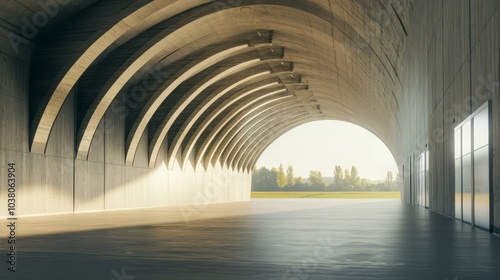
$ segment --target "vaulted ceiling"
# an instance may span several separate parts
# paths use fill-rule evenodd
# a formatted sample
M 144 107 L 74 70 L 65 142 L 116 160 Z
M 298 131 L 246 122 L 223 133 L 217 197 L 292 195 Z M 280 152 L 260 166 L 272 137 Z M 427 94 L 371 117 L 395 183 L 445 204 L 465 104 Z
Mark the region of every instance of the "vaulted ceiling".
M 44 153 L 51 130 L 65 100 L 72 91 L 76 92 L 77 147 L 75 153 L 79 159 L 87 159 L 93 137 L 106 112 L 113 111 L 123 116 L 126 129 L 126 164 L 132 164 L 141 138 L 146 134 L 149 142 L 149 162 L 153 167 L 161 146 L 167 140 L 170 167 L 175 159 L 204 166 L 219 163 L 235 168 L 249 170 L 268 145 L 285 132 L 304 123 L 323 119 L 348 121 L 368 129 L 383 140 L 393 153 L 397 153 L 397 142 L 401 129 L 399 119 L 402 88 L 401 80 L 411 1 L 373 0 L 237 0 L 219 1 L 197 0 L 107 0 L 37 1 L 20 0 L 0 2 L 0 18 L 6 19 L 17 34 L 29 37 L 32 50 L 30 82 L 31 152 Z

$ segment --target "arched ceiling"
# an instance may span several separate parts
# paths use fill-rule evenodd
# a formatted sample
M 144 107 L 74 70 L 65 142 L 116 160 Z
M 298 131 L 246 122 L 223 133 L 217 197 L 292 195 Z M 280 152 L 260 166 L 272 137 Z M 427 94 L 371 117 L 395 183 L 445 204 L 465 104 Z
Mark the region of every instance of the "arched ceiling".
M 0 4 L 1 18 L 7 19 L 15 31 L 27 38 L 26 21 L 34 23 L 37 30 L 29 39 L 32 47 L 30 107 L 31 125 L 31 152 L 44 154 L 52 128 L 64 102 L 74 88 L 77 93 L 77 158 L 86 159 L 95 133 L 106 112 L 119 110 L 121 104 L 126 106 L 126 164 L 133 164 L 138 145 L 144 134 L 148 136 L 150 166 L 154 166 L 161 145 L 167 141 L 169 167 L 178 159 L 184 165 L 188 162 L 204 166 L 221 164 L 244 170 L 251 169 L 262 152 L 273 140 L 297 125 L 317 120 L 326 119 L 349 121 L 370 130 L 385 142 L 395 155 L 398 151 L 397 141 L 401 130 L 399 121 L 402 86 L 400 81 L 411 1 L 369 0 L 247 0 L 210 1 L 206 0 L 157 0 L 49 1 L 42 7 L 39 1 L 4 1 Z

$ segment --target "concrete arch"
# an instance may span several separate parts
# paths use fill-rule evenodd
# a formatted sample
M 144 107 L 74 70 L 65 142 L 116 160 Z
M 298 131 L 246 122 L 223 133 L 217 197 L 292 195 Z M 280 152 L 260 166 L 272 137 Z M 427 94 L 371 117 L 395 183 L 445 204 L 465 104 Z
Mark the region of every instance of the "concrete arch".
M 282 134 L 285 129 L 286 128 L 280 129 L 282 127 L 286 127 L 290 124 L 299 123 L 303 121 L 305 122 L 312 119 L 310 115 L 300 115 L 296 116 L 291 116 L 284 119 L 289 123 L 281 122 L 279 125 L 275 126 L 273 130 L 270 130 L 263 127 L 260 129 L 255 131 L 253 135 L 253 139 L 248 141 L 243 147 L 242 145 L 241 153 L 236 156 L 232 161 L 228 163 L 228 166 L 236 170 L 242 170 L 241 167 L 247 163 L 250 159 L 250 155 L 259 147 L 261 146 L 262 141 L 266 141 L 264 139 Z
M 228 146 L 227 150 L 232 150 L 232 152 L 227 158 L 225 162 L 226 166 L 232 167 L 234 168 L 240 161 L 240 159 L 245 157 L 247 151 L 254 149 L 253 143 L 263 135 L 265 135 L 279 128 L 282 124 L 286 124 L 288 122 L 292 122 L 298 118 L 310 118 L 311 113 L 306 111 L 295 111 L 295 113 L 284 114 L 280 111 L 290 110 L 292 112 L 295 107 L 301 108 L 299 104 L 293 104 L 283 108 L 279 108 L 278 112 L 274 112 L 266 118 L 264 122 L 259 122 L 255 127 L 250 123 L 251 128 L 245 131 L 244 135 L 240 141 L 233 143 L 234 147 Z
M 193 126 L 192 121 L 194 121 L 199 112 L 204 112 L 208 109 L 207 106 L 212 105 L 214 101 L 219 97 L 224 95 L 235 89 L 243 84 L 257 81 L 260 77 L 265 76 L 271 74 L 271 70 L 267 71 L 257 71 L 257 73 L 246 77 L 234 83 L 229 86 L 223 86 L 217 90 L 212 93 L 212 95 L 199 105 L 199 107 L 192 113 L 188 119 L 186 126 Z M 194 144 L 198 139 L 201 135 L 201 134 L 209 123 L 214 117 L 215 113 L 212 112 L 210 116 L 204 119 L 201 125 L 197 127 L 195 132 L 193 136 L 189 138 L 186 150 L 192 150 Z M 180 142 L 184 141 L 177 136 L 175 141 Z M 183 128 L 182 131 L 186 129 L 187 128 Z
M 176 135 L 169 151 L 169 155 L 170 161 L 177 154 L 184 139 L 189 131 L 201 115 L 216 101 L 222 96 L 239 85 L 256 78 L 254 76 L 261 77 L 261 73 L 258 74 L 250 76 L 245 79 L 243 79 L 227 88 L 217 91 L 211 96 L 205 99 L 201 105 L 194 111 L 177 134 Z M 195 131 L 202 131 L 211 121 L 214 118 L 224 110 L 235 102 L 244 97 L 254 93 L 279 86 L 278 80 L 263 80 L 263 81 L 252 85 L 241 90 L 232 95 L 223 105 L 212 111 L 211 115 L 203 121 L 203 124 Z M 194 143 L 198 138 L 200 134 L 191 136 L 187 147 L 183 153 L 182 160 L 185 161 L 185 155 L 190 154 Z
M 96 130 L 92 127 L 99 122 L 96 121 L 99 120 L 102 113 L 103 112 L 100 112 L 96 115 L 91 114 L 90 119 L 92 119 L 92 125 L 88 126 L 90 130 L 84 129 L 85 132 L 81 133 L 82 137 L 81 135 L 83 146 L 84 146 L 88 145 L 90 142 L 92 138 L 92 130 Z M 288 5 L 289 6 L 294 8 L 291 9 L 295 9 L 294 4 L 290 4 L 282 3 L 278 1 L 273 3 L 274 4 L 284 5 L 283 6 L 282 8 Z M 102 103 L 98 103 L 102 105 L 98 107 L 102 109 L 103 109 L 107 107 L 106 105 L 110 99 Z M 334 25 L 339 26 L 341 26 L 341 21 L 336 21 L 335 20 Z M 226 13 L 227 11 L 226 10 L 218 13 L 218 16 L 225 16 L 227 15 L 222 15 L 219 13 Z M 300 13 L 304 11 L 300 10 L 298 11 L 293 11 L 296 13 Z M 325 15 L 321 15 L 320 18 L 326 19 Z M 331 15 L 329 15 L 329 20 L 331 20 Z M 362 37 L 355 37 L 358 38 L 357 40 Z M 80 152 L 80 157 L 82 157 L 81 153 Z M 232 9 L 228 9 L 228 11 L 230 10 Z M 79 149 L 80 151 L 83 149 Z M 318 9 L 317 6 L 316 9 Z
M 176 155 L 185 139 L 186 135 L 193 127 L 200 116 L 208 110 L 211 105 L 215 103 L 218 99 L 243 85 L 260 80 L 263 81 L 253 85 L 257 87 L 262 86 L 267 87 L 265 81 L 269 77 L 274 77 L 284 73 L 293 73 L 293 63 L 290 63 L 291 67 L 289 69 L 285 69 L 288 66 L 284 66 L 283 69 L 275 70 L 271 69 L 267 71 L 257 71 L 257 73 L 244 77 L 243 76 L 227 86 L 223 86 L 214 92 L 204 100 L 198 106 L 186 120 L 181 128 L 179 133 L 176 135 L 169 151 L 170 158 Z M 193 134 L 189 139 L 183 152 L 182 159 L 183 163 L 193 149 L 195 144 L 201 135 L 213 119 L 229 106 L 240 99 L 255 91 L 256 88 L 246 88 L 238 93 L 232 95 L 227 101 L 223 102 L 223 106 L 220 106 L 213 110 L 208 117 L 204 119 L 200 125 L 195 130 Z M 286 64 L 282 61 L 283 65 L 288 65 L 288 63 Z
M 181 84 L 185 81 L 204 70 L 218 63 L 231 56 L 250 51 L 259 47 L 256 45 L 251 46 L 245 45 L 240 45 L 219 52 L 201 61 L 195 61 L 189 64 L 178 72 L 181 75 L 176 75 L 163 84 L 150 99 L 137 118 L 127 138 L 127 148 L 126 163 L 130 165 L 132 164 L 138 144 L 149 122 L 154 114 L 170 94 Z
M 205 168 L 207 167 L 213 154 L 206 154 L 210 146 L 213 142 L 215 138 L 225 126 L 239 114 L 246 111 L 243 115 L 253 114 L 255 111 L 259 109 L 262 103 L 261 101 L 269 96 L 274 95 L 281 92 L 286 92 L 286 89 L 281 89 L 283 90 L 271 91 L 270 93 L 262 95 L 259 97 L 247 102 L 241 104 L 225 115 L 223 118 L 215 127 L 203 141 L 195 157 L 195 161 L 196 165 L 200 163 L 204 157 L 205 158 L 204 163 Z M 216 110 L 214 116 L 214 117 L 218 115 L 223 111 L 221 110 Z M 291 96 L 285 96 L 285 98 L 291 98 Z M 220 107 L 225 107 L 224 104 Z M 254 107 L 250 106 L 254 105 Z
M 269 88 L 270 93 L 263 92 L 264 95 L 274 94 L 280 86 L 278 79 L 267 79 L 244 88 L 234 94 L 213 110 L 209 114 L 196 129 L 194 133 L 190 138 L 183 153 L 183 158 L 187 157 L 193 149 L 194 145 L 201 135 L 210 124 L 225 110 L 230 106 L 234 104 L 249 95 Z M 243 104 L 238 106 L 236 110 L 234 110 L 227 115 L 234 115 L 236 111 L 241 110 L 241 108 L 249 106 L 247 104 Z M 175 151 L 170 154 L 174 155 L 178 152 Z M 284 87 L 283 89 L 277 91 L 285 91 Z M 198 114 L 198 110 L 195 110 L 196 114 Z M 209 99 L 205 100 L 211 102 Z M 226 119 L 229 117 L 227 116 L 224 118 Z M 173 145 L 175 148 L 175 141 Z M 226 92 L 226 89 L 222 90 Z M 185 131 L 183 128 L 181 131 Z M 181 142 L 178 142 L 180 146 Z M 219 131 L 217 128 L 215 130 Z M 212 135 L 213 133 L 209 134 Z
M 87 112 L 78 132 L 78 150 L 77 154 L 79 159 L 86 159 L 97 127 L 114 99 L 123 88 L 126 83 L 136 75 L 150 68 L 160 60 L 164 58 L 175 49 L 181 49 L 186 41 L 190 38 L 190 34 L 186 32 L 192 27 L 188 25 L 178 29 L 173 32 L 165 31 L 168 34 L 161 33 L 150 40 L 152 47 L 149 43 L 135 52 L 133 56 L 126 61 L 111 77 L 100 91 L 98 95 L 94 100 L 90 108 Z M 140 139 L 141 135 L 135 136 Z M 237 49 L 232 51 L 240 50 L 237 46 Z
M 286 92 L 286 89 L 274 89 L 266 91 L 263 94 L 256 98 L 252 98 L 252 100 L 243 103 L 237 106 L 225 115 L 222 120 L 221 120 L 204 140 L 195 156 L 195 161 L 197 165 L 202 159 L 204 157 L 209 158 L 204 155 L 213 139 L 228 122 L 238 114 L 243 111 L 247 110 L 249 115 L 253 110 L 258 109 L 258 106 L 248 109 L 251 106 L 255 103 L 258 103 L 260 100 L 277 94 Z M 235 96 L 235 98 L 229 100 L 220 105 L 217 109 L 212 112 L 208 119 L 206 118 L 200 128 L 205 128 L 209 126 L 220 114 L 235 102 L 242 98 L 246 96 Z M 208 164 L 206 159 L 205 166 Z
M 284 102 L 274 105 L 271 100 L 265 100 L 260 103 L 258 109 L 260 110 L 254 113 L 259 116 L 253 119 L 253 121 L 247 123 L 243 126 L 237 126 L 238 131 L 251 134 L 251 129 L 257 124 L 259 128 L 264 124 L 272 123 L 277 121 L 277 117 L 281 117 L 285 118 L 291 115 L 289 114 L 281 114 L 285 110 L 291 110 L 295 108 L 302 108 L 302 105 L 295 100 L 291 99 Z M 228 162 L 223 159 L 223 153 L 233 147 L 227 147 L 232 143 L 227 134 L 223 139 L 216 139 L 224 142 L 224 149 L 221 149 L 220 142 L 216 142 L 212 141 L 212 147 L 214 148 L 218 146 L 218 149 L 211 149 L 212 153 L 205 158 L 208 163 L 211 159 L 212 164 L 218 161 L 222 163 Z M 228 125 L 239 124 L 239 119 L 250 118 L 254 114 L 249 114 L 246 112 L 241 116 L 231 119 L 232 123 Z M 294 112 L 295 115 L 304 113 L 309 114 L 305 111 L 299 110 Z M 224 135 L 227 131 L 223 131 L 220 135 Z M 266 110 L 273 107 L 273 111 Z M 259 115 L 259 111 L 264 113 L 260 114 Z
M 280 123 L 282 118 L 288 118 L 288 117 L 298 113 L 308 112 L 301 103 L 296 101 L 295 103 L 287 104 L 281 104 L 275 108 L 275 111 L 269 112 L 269 114 L 262 115 L 260 118 L 256 118 L 245 126 L 240 127 L 232 139 L 228 138 L 224 139 L 218 154 L 214 154 L 211 161 L 215 161 L 216 158 L 220 158 L 221 162 L 229 162 L 236 154 L 240 148 L 244 145 L 249 136 L 262 127 L 268 125 L 272 128 L 276 124 Z M 292 110 L 294 108 L 301 108 L 296 111 Z
M 286 92 L 285 88 L 280 90 L 275 90 L 263 95 L 262 97 L 256 100 L 252 100 L 253 107 L 250 109 L 246 108 L 251 106 L 245 106 L 246 110 L 242 110 L 242 106 L 238 106 L 234 111 L 242 112 L 238 115 L 250 115 L 254 114 L 259 115 L 261 114 L 256 112 L 258 112 L 262 106 L 271 102 L 280 103 L 288 103 L 292 102 L 290 96 L 284 95 L 282 94 Z M 201 164 L 205 170 L 212 166 L 216 166 L 215 160 L 211 166 L 210 164 L 210 157 L 206 156 L 204 160 L 202 156 L 198 158 L 195 157 L 197 156 L 193 151 L 192 156 L 194 156 L 194 164 L 197 168 Z M 206 152 L 209 146 L 210 148 L 210 144 L 215 144 L 214 140 L 210 141 L 204 141 L 205 148 L 204 149 Z M 186 165 L 190 157 L 189 156 L 184 159 L 184 169 Z M 224 118 L 227 119 L 222 121 L 228 126 L 227 121 L 231 120 L 231 118 Z M 221 133 L 224 133 L 224 131 L 217 130 Z M 214 137 L 210 137 L 206 140 L 213 138 Z M 287 100 L 289 101 L 282 101 Z
M 249 172 L 254 168 L 259 158 L 266 149 L 283 134 L 292 129 L 310 122 L 315 121 L 314 119 L 309 119 L 307 120 L 302 120 L 289 125 L 280 129 L 274 136 L 262 139 L 262 142 L 258 144 L 258 148 L 254 152 L 254 153 L 249 155 L 249 156 L 245 162 L 248 163 L 246 166 L 241 166 Z
M 173 108 L 171 112 L 166 115 L 155 134 L 151 142 L 150 151 L 150 167 L 154 166 L 161 146 L 172 124 L 176 121 L 178 117 L 188 104 L 192 101 L 207 88 L 217 82 L 227 77 L 246 70 L 254 66 L 271 61 L 273 60 L 251 59 L 226 69 L 221 69 L 209 76 L 199 83 L 183 96 Z
M 109 28 L 102 30 L 102 26 L 98 26 L 94 32 L 84 44 L 83 51 L 74 55 L 74 62 L 70 64 L 66 63 L 58 72 L 55 78 L 46 95 L 49 97 L 45 104 L 42 103 L 32 121 L 32 129 L 31 152 L 43 154 L 45 150 L 49 136 L 56 118 L 60 111 L 63 104 L 70 92 L 86 69 L 104 53 L 122 44 L 138 34 L 146 30 L 152 26 L 166 19 L 210 1 L 204 0 L 187 1 L 182 5 L 176 2 L 170 1 L 153 1 L 155 2 L 142 1 L 139 3 L 144 3 L 144 6 L 130 6 L 131 11 L 123 11 L 124 14 L 131 13 L 122 19 Z
M 213 140 L 206 157 L 205 164 L 210 162 L 214 165 L 218 159 L 219 160 L 224 163 L 226 158 L 223 157 L 223 153 L 231 141 L 241 132 L 249 129 L 247 125 L 251 124 L 255 125 L 260 122 L 267 119 L 269 117 L 266 113 L 276 113 L 269 110 L 277 110 L 283 107 L 289 108 L 287 106 L 297 104 L 295 99 L 284 101 L 273 99 L 266 99 L 265 101 L 237 117 L 235 116 L 219 135 Z

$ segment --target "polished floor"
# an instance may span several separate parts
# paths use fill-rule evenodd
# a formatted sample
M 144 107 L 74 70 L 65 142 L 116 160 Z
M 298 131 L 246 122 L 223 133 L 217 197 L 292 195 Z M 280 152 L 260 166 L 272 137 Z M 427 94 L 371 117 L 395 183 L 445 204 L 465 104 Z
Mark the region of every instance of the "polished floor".
M 8 272 L 5 260 L 0 263 L 0 279 L 86 279 L 90 280 L 203 279 L 278 279 L 282 280 L 331 279 L 419 279 L 459 280 L 472 279 L 500 279 L 500 238 L 483 231 L 422 209 L 406 205 L 397 200 L 264 199 L 239 203 L 99 213 L 22 218 L 18 220 L 17 273 Z M 1 256 L 7 249 L 5 239 L 0 237 Z M 3 236 L 7 236 L 7 231 L 0 231 Z

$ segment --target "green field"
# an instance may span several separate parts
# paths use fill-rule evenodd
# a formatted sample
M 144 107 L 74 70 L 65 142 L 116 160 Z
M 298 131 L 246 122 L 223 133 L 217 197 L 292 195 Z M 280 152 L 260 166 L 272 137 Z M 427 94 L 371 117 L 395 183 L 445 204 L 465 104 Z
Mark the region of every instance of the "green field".
M 352 199 L 400 199 L 400 192 L 252 192 L 251 198 L 329 198 Z

